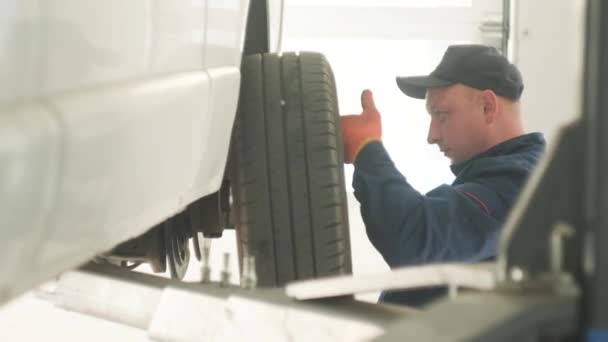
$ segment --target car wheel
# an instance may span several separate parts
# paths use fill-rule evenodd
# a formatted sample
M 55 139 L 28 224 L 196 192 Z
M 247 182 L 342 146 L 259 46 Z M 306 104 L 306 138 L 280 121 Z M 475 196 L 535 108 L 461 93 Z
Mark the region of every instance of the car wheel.
M 334 77 L 329 64 L 323 55 L 316 53 L 286 53 L 281 55 L 273 54 L 260 54 L 243 57 L 241 91 L 231 150 L 230 167 L 234 217 L 240 260 L 245 256 L 254 256 L 259 286 L 278 286 L 292 280 L 351 273 L 351 262 L 349 232 L 343 166 L 342 144 Z

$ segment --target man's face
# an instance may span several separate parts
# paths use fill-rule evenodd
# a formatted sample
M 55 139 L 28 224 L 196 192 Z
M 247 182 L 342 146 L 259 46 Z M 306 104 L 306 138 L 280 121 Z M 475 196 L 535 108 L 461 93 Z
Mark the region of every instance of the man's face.
M 487 126 L 484 114 L 484 106 L 476 89 L 457 84 L 446 87 L 431 88 L 427 90 L 426 99 L 427 110 L 431 116 L 431 120 L 427 140 L 429 144 L 437 144 L 441 151 L 455 164 L 463 162 L 484 151 L 485 147 L 484 141 L 487 133 Z

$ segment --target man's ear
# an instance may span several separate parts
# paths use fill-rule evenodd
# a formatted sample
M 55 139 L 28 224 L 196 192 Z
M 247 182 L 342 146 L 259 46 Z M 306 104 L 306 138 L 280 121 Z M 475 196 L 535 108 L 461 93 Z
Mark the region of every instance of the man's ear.
M 486 123 L 492 123 L 495 119 L 498 109 L 498 99 L 496 95 L 493 91 L 489 90 L 483 90 L 481 93 L 482 99 L 483 111 Z

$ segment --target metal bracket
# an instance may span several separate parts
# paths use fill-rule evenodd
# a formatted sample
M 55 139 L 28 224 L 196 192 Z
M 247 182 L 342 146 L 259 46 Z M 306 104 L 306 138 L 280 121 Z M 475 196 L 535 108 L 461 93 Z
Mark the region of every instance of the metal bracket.
M 576 275 L 581 273 L 581 242 L 583 234 L 583 187 L 577 180 L 580 167 L 584 162 L 585 154 L 583 150 L 584 128 L 579 121 L 563 128 L 553 149 L 549 151 L 534 173 L 504 227 L 499 245 L 498 266 L 498 276 L 501 281 L 514 281 L 519 282 L 544 274 L 553 273 L 556 269 Z M 569 239 L 563 240 L 558 232 L 562 232 L 564 225 L 568 226 Z
M 481 290 L 490 290 L 496 288 L 495 263 L 481 263 L 479 264 L 438 264 L 397 268 L 390 272 L 366 275 L 328 277 L 320 279 L 292 282 L 285 287 L 287 296 L 301 300 L 336 297 L 383 290 L 400 290 L 444 285 L 451 289 L 450 293 L 454 295 L 458 287 Z

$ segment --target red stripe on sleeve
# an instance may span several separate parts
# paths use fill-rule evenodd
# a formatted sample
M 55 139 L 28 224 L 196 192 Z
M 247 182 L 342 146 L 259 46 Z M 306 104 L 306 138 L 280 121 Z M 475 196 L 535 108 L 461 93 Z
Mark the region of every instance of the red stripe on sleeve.
M 465 195 L 472 199 L 483 208 L 487 215 L 491 215 L 489 208 L 483 201 L 473 194 L 469 192 L 464 192 Z

